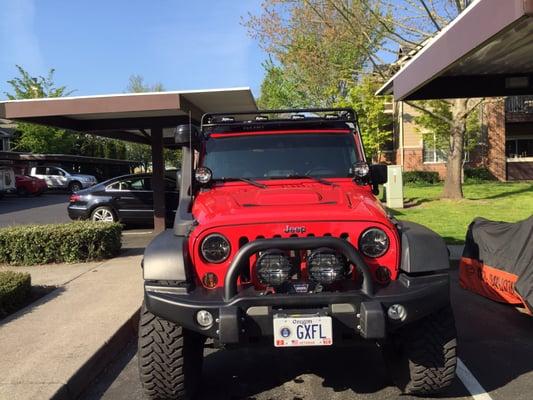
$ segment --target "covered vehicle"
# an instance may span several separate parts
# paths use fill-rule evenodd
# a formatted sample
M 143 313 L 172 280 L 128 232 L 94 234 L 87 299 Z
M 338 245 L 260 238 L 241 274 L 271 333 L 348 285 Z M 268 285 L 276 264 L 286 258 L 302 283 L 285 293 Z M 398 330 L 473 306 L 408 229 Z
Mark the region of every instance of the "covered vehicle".
M 531 313 L 533 312 L 533 215 L 528 219 L 514 223 L 492 221 L 482 218 L 476 218 L 470 225 L 467 232 L 464 251 L 460 263 L 460 284 L 464 288 L 496 301 L 523 306 Z
M 16 175 L 15 177 L 17 194 L 21 196 L 32 195 L 40 195 L 47 189 L 47 185 L 45 180 L 36 177 L 25 175 Z

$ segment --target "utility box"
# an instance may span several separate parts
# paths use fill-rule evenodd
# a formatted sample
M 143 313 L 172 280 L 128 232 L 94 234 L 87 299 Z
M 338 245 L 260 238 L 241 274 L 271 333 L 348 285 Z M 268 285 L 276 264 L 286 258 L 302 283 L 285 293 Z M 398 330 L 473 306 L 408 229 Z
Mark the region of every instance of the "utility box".
M 387 182 L 385 185 L 386 202 L 386 206 L 390 208 L 404 208 L 403 195 L 403 189 L 402 166 L 400 165 L 387 165 Z

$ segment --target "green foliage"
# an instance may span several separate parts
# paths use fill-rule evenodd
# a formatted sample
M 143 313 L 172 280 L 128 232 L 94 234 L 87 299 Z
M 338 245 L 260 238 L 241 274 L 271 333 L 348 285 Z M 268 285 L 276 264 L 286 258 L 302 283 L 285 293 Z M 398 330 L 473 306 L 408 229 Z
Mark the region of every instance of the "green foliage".
M 17 134 L 14 140 L 13 149 L 20 151 L 27 151 L 39 153 L 71 153 L 76 141 L 76 136 L 61 129 L 57 129 L 26 123 L 19 123 L 17 126 Z M 12 93 L 5 93 L 10 100 L 39 98 L 46 97 L 59 97 L 68 95 L 73 92 L 68 90 L 66 86 L 57 86 L 54 82 L 54 69 L 50 70 L 47 76 L 41 76 L 33 77 L 25 70 L 21 66 L 17 65 L 19 76 L 12 79 L 6 82 L 12 87 Z
M 151 85 L 144 82 L 144 78 L 140 75 L 131 75 L 128 82 L 127 91 L 131 93 L 157 92 L 164 92 L 165 88 L 161 82 L 157 82 Z
M 371 75 L 364 75 L 355 86 L 350 89 L 347 96 L 335 104 L 339 107 L 352 107 L 357 113 L 366 154 L 369 160 L 376 159 L 380 151 L 384 145 L 392 140 L 391 117 L 384 112 L 386 102 L 391 100 L 389 96 L 375 96 L 374 94 L 381 85 L 381 82 Z
M 404 184 L 434 184 L 440 181 L 439 175 L 437 172 L 429 171 L 405 171 L 402 175 Z
M 451 127 L 449 123 L 442 119 L 442 117 L 453 122 L 452 108 L 452 104 L 445 100 L 429 100 L 416 103 L 421 107 L 431 112 L 431 114 L 427 112 L 422 111 L 414 118 L 418 131 L 422 134 L 424 142 L 427 146 L 434 147 L 438 150 L 442 150 L 446 154 L 448 154 L 450 143 Z M 479 121 L 479 113 L 478 108 L 474 108 L 468 115 L 466 119 L 466 124 L 464 148 L 465 153 L 473 150 L 479 142 L 481 135 L 481 127 Z
M 121 225 L 117 223 L 98 223 L 87 221 L 78 221 L 66 224 L 34 225 L 24 225 L 0 229 L 0 262 L 15 265 L 29 265 L 66 262 L 68 263 L 89 261 L 113 257 L 119 253 L 121 246 Z
M 26 302 L 30 295 L 31 289 L 31 278 L 30 274 L 10 271 L 0 271 L 0 318 L 1 318 L 12 312 L 17 310 L 22 305 Z
M 464 171 L 465 182 L 472 183 L 479 183 L 487 181 L 492 181 L 497 180 L 488 169 L 482 167 L 480 168 L 466 168 Z
M 289 76 L 289 73 L 280 66 L 275 65 L 271 60 L 263 64 L 266 73 L 261 86 L 261 94 L 258 100 L 258 105 L 260 109 L 275 109 L 298 108 L 304 107 L 309 105 L 304 92 L 300 91 L 294 77 Z

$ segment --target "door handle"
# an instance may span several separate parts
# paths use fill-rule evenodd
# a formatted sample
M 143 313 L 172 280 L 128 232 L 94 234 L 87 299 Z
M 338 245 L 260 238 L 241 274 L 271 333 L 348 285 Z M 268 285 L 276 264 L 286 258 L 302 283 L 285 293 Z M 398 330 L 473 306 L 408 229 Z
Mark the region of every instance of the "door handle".
M 135 199 L 135 197 L 129 196 L 121 196 L 120 199 L 124 200 L 128 200 L 132 199 L 131 200 Z

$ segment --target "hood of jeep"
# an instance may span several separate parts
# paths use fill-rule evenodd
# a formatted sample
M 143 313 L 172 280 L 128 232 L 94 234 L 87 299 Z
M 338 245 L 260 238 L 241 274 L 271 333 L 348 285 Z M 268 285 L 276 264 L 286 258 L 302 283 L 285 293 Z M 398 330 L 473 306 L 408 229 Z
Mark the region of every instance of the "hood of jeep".
M 262 189 L 246 184 L 225 184 L 200 192 L 195 200 L 192 212 L 201 227 L 210 227 L 255 223 L 262 223 L 300 221 L 311 221 L 354 220 L 384 222 L 387 218 L 386 213 L 378 200 L 372 194 L 369 187 L 358 186 L 350 180 L 336 182 L 334 187 L 311 181 L 293 183 L 267 182 L 267 188 Z

